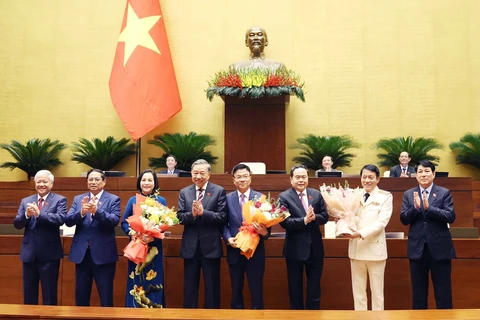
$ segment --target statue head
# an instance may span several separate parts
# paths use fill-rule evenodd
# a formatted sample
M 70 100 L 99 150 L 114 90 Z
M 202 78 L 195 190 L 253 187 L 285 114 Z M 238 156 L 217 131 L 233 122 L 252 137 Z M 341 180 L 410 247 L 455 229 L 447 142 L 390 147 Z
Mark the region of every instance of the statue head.
M 246 31 L 245 44 L 250 50 L 250 54 L 251 58 L 264 58 L 264 48 L 268 45 L 268 41 L 267 34 L 265 30 L 256 26 L 251 28 Z

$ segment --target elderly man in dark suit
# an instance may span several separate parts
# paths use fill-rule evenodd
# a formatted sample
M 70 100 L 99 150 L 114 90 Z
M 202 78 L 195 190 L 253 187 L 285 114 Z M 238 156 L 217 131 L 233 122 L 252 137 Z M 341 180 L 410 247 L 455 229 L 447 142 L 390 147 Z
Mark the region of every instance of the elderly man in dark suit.
M 76 229 L 69 255 L 69 260 L 76 264 L 75 273 L 75 300 L 77 306 L 89 306 L 93 280 L 95 280 L 100 299 L 101 307 L 113 307 L 113 285 L 118 255 L 115 237 L 115 228 L 120 220 L 120 198 L 105 191 L 106 178 L 104 172 L 98 169 L 90 169 L 87 174 L 87 184 L 89 192 L 76 196 L 65 219 L 65 224 L 70 227 L 75 225 Z
M 22 199 L 19 209 L 14 221 L 15 228 L 20 229 L 25 228 L 20 258 L 23 263 L 23 291 L 25 304 L 38 304 L 39 280 L 42 288 L 43 305 L 57 305 L 57 289 L 60 261 L 63 257 L 63 251 L 60 239 L 59 227 L 64 223 L 64 219 L 67 209 L 67 201 L 65 197 L 51 192 L 54 180 L 53 174 L 47 170 L 41 170 L 34 176 L 36 194 Z
M 402 209 L 400 217 L 401 221 L 404 225 L 409 225 L 407 254 L 410 261 L 410 268 L 413 302 L 413 309 L 427 309 L 428 305 L 429 271 L 431 273 L 437 309 L 452 309 L 451 272 L 451 259 L 456 257 L 452 239 L 447 225 L 455 221 L 455 217 L 453 202 L 450 191 L 434 184 L 435 172 L 435 167 L 428 159 L 418 162 L 416 176 L 419 186 L 406 191 L 403 198 Z
M 226 192 L 223 188 L 208 181 L 211 173 L 211 166 L 207 161 L 200 159 L 192 164 L 191 170 L 192 180 L 194 184 L 180 190 L 177 215 L 180 221 L 184 226 L 180 255 L 184 260 L 184 295 L 183 308 L 198 308 L 198 294 L 200 275 L 202 270 L 205 290 L 205 308 L 220 308 L 220 259 L 222 255 L 221 230 L 226 222 Z
M 245 274 L 246 274 L 251 296 L 252 309 L 264 309 L 263 292 L 263 280 L 265 269 L 265 249 L 264 240 L 269 236 L 271 229 L 255 222 L 253 226 L 260 237 L 260 240 L 253 256 L 249 259 L 242 255 L 235 242 L 235 237 L 243 223 L 242 207 L 246 202 L 255 198 L 259 199 L 262 194 L 250 188 L 251 180 L 251 170 L 246 164 L 238 164 L 232 169 L 233 178 L 233 182 L 237 189 L 227 195 L 227 223 L 223 229 L 223 238 L 227 245 L 227 260 L 229 267 L 232 289 L 231 309 L 244 309 L 244 304 L 243 291 Z
M 292 187 L 279 195 L 280 202 L 289 210 L 291 216 L 281 222 L 281 226 L 286 229 L 286 234 L 284 248 L 284 255 L 286 259 L 289 297 L 291 309 L 319 309 L 321 292 L 320 281 L 323 269 L 323 259 L 324 253 L 322 237 L 319 226 L 328 222 L 328 217 L 323 198 L 318 190 L 308 188 L 308 172 L 306 167 L 302 165 L 296 165 L 291 169 L 290 180 Z M 307 285 L 306 301 L 304 305 L 303 293 L 304 289 L 303 274 L 306 269 Z
M 407 151 L 404 151 L 400 153 L 399 160 L 400 164 L 390 168 L 390 172 L 389 177 L 396 177 L 407 178 L 411 176 L 411 175 L 415 173 L 415 168 L 411 166 L 409 166 L 409 162 L 411 161 L 411 157 Z

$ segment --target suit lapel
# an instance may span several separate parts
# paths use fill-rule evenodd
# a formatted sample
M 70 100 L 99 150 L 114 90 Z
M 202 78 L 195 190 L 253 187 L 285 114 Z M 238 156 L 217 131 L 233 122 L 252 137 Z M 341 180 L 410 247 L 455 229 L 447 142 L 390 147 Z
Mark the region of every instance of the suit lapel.
M 290 195 L 294 203 L 300 208 L 300 212 L 303 212 L 305 216 L 306 214 L 304 207 L 303 209 L 303 204 L 301 202 L 298 194 L 296 190 L 292 188 L 290 190 Z
M 205 209 L 211 197 L 212 191 L 213 191 L 213 187 L 211 183 L 208 183 L 208 185 L 205 191 L 204 192 L 204 196 L 201 202 L 203 206 Z

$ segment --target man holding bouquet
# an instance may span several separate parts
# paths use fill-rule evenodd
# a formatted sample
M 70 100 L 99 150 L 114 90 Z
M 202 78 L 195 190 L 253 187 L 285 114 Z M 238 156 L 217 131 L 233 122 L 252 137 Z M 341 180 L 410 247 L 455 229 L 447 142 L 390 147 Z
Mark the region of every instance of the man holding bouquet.
M 184 260 L 184 287 L 183 308 L 198 308 L 198 293 L 200 276 L 202 270 L 205 290 L 205 301 L 204 308 L 220 308 L 220 259 L 222 255 L 221 231 L 226 221 L 226 194 L 225 189 L 208 181 L 211 173 L 211 166 L 207 161 L 200 159 L 193 162 L 191 170 L 193 185 L 183 188 L 179 195 L 177 217 L 184 226 L 180 255 Z
M 356 213 L 358 220 L 356 225 L 358 230 L 352 234 L 344 234 L 345 238 L 350 238 L 348 252 L 351 264 L 352 287 L 354 300 L 354 306 L 355 310 L 367 310 L 367 294 L 366 289 L 368 276 L 370 279 L 370 285 L 372 301 L 372 310 L 384 310 L 384 274 L 387 256 L 387 248 L 386 243 L 385 228 L 391 217 L 393 209 L 393 198 L 390 192 L 379 189 L 377 185 L 380 180 L 380 172 L 377 166 L 369 164 L 363 167 L 360 172 L 362 187 L 363 185 L 363 198 L 360 206 Z
M 319 226 L 328 222 L 328 217 L 321 193 L 315 189 L 308 188 L 308 174 L 307 167 L 300 165 L 295 165 L 290 172 L 290 180 L 292 187 L 279 195 L 280 202 L 288 209 L 291 215 L 279 224 L 286 229 L 284 248 L 284 255 L 286 259 L 289 297 L 291 309 L 309 309 L 316 310 L 320 309 L 320 298 L 321 294 L 320 281 L 323 269 L 323 261 L 324 253 L 322 237 Z M 304 286 L 303 277 L 304 268 L 306 270 L 307 284 L 307 291 L 305 305 L 303 297 Z
M 243 255 L 235 242 L 237 233 L 238 233 L 243 221 L 242 208 L 246 202 L 255 198 L 259 198 L 263 195 L 255 190 L 250 189 L 251 179 L 251 170 L 246 164 L 238 164 L 232 169 L 233 178 L 233 182 L 237 190 L 227 194 L 227 223 L 223 229 L 223 238 L 227 245 L 227 260 L 229 267 L 232 289 L 231 309 L 244 309 L 244 304 L 243 293 L 245 272 L 246 274 L 251 296 L 252 309 L 264 309 L 263 292 L 263 280 L 265 269 L 265 252 L 264 239 L 268 238 L 271 229 L 253 221 L 253 227 L 256 232 L 260 236 L 260 240 L 252 257 L 248 259 Z

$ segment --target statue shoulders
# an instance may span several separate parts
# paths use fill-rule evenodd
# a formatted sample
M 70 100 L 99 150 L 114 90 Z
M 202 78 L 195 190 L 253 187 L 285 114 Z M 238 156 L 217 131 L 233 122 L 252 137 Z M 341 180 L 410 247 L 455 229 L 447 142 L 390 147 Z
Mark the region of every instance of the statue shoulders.
M 286 66 L 281 62 L 266 58 L 264 59 L 248 59 L 239 61 L 231 64 L 230 67 L 236 70 L 245 69 L 270 69 L 274 71 L 280 68 L 284 68 Z

